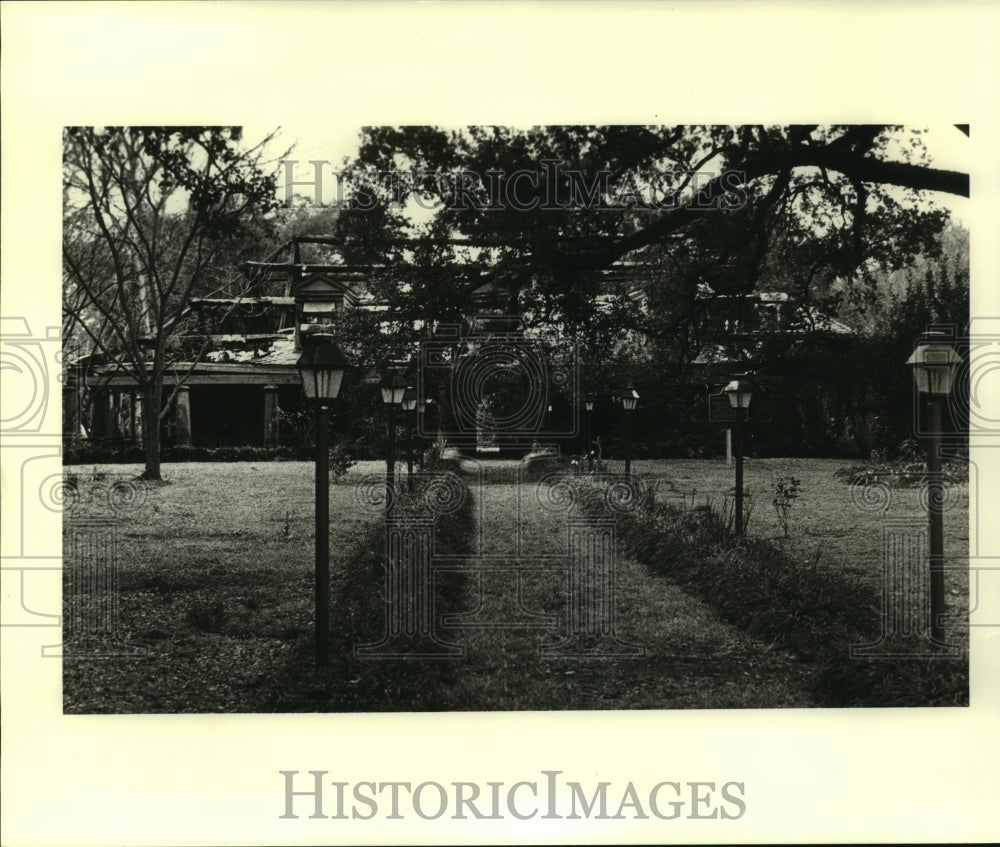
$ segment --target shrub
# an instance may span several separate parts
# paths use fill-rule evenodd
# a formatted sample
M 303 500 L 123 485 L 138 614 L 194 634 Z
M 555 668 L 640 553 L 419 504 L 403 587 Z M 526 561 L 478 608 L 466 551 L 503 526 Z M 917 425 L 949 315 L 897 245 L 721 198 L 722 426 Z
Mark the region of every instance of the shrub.
M 571 461 L 569 457 L 558 454 L 551 449 L 539 448 L 535 445 L 529 454 L 524 457 L 522 468 L 522 478 L 527 481 L 538 481 L 548 474 L 561 469 L 571 470 Z
M 437 443 L 426 455 L 424 468 L 425 472 L 450 472 L 461 476 L 463 457 L 458 449 L 445 446 L 443 443 Z
M 884 483 L 892 487 L 916 487 L 926 484 L 927 476 L 926 452 L 915 439 L 906 439 L 899 444 L 892 459 L 888 458 L 888 451 L 883 449 L 871 451 L 868 463 L 851 465 L 837 470 L 835 475 L 851 485 L 868 485 L 876 483 Z M 961 460 L 947 458 L 942 461 L 942 472 L 946 482 L 967 482 L 969 478 L 968 462 Z
M 329 470 L 330 476 L 334 481 L 338 481 L 345 476 L 348 470 L 357 464 L 357 461 L 352 458 L 350 449 L 342 443 L 338 443 L 329 449 Z
M 307 461 L 315 459 L 315 448 L 310 445 L 258 446 L 246 445 L 209 447 L 203 446 L 175 445 L 161 450 L 161 463 L 183 462 L 234 462 Z M 63 465 L 112 463 L 119 464 L 142 464 L 146 459 L 142 448 L 126 444 L 79 440 L 64 444 Z M 336 479 L 342 478 L 349 468 L 355 465 L 355 445 L 341 442 L 330 448 L 330 462 L 331 476 Z
M 681 507 L 659 503 L 650 491 L 635 511 L 622 515 L 617 536 L 624 549 L 638 560 L 716 608 L 720 616 L 758 638 L 785 647 L 816 666 L 811 690 L 820 705 L 893 706 L 959 705 L 968 703 L 968 669 L 962 660 L 936 659 L 928 663 L 916 658 L 894 661 L 851 658 L 850 646 L 872 641 L 871 628 L 880 620 L 881 592 L 861 579 L 815 568 L 815 561 L 806 568 L 783 551 L 758 538 L 734 538 L 722 510 L 717 510 L 712 502 Z M 576 481 L 578 501 L 586 512 L 603 509 L 603 490 L 596 480 Z
M 801 486 L 800 480 L 793 476 L 772 479 L 772 487 L 773 493 L 772 504 L 786 539 L 789 535 L 788 526 L 788 513 L 794 502 L 798 498 Z

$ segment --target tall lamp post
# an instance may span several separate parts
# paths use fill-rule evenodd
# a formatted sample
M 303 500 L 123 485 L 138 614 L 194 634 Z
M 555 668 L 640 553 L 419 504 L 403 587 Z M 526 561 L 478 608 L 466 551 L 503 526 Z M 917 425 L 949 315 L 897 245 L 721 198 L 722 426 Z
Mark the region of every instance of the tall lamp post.
M 329 638 L 330 616 L 329 585 L 329 409 L 339 393 L 341 382 L 348 363 L 333 341 L 332 336 L 316 334 L 304 346 L 304 350 L 297 363 L 305 396 L 316 408 L 315 515 L 315 604 L 316 610 L 315 657 L 316 667 L 323 667 L 329 664 Z
M 592 428 L 591 423 L 592 412 L 594 407 L 594 400 L 592 396 L 588 395 L 584 401 L 585 416 L 584 421 L 584 446 L 588 461 L 588 470 L 593 471 L 593 459 L 591 447 Z
M 625 389 L 621 397 L 621 402 L 625 418 L 625 473 L 627 477 L 631 472 L 631 422 L 632 412 L 636 409 L 639 398 L 637 391 L 631 386 Z
M 621 407 L 621 398 L 620 393 L 616 392 L 611 395 L 612 417 L 611 425 L 613 429 L 618 425 L 621 415 L 617 412 Z
M 418 405 L 417 392 L 410 386 L 406 386 L 401 404 L 406 417 L 406 425 L 407 445 L 406 449 L 407 463 L 407 482 L 409 491 L 413 492 L 413 472 L 412 449 L 414 437 L 413 416 L 409 413 L 415 413 Z
M 386 513 L 391 512 L 395 491 L 394 483 L 395 471 L 395 429 L 396 425 L 395 418 L 396 407 L 401 405 L 406 387 L 406 380 L 397 373 L 393 372 L 384 377 L 380 385 L 383 402 L 387 410 L 387 434 L 388 438 L 386 468 Z
M 417 412 L 420 428 L 421 437 L 424 437 L 426 422 L 425 415 L 428 405 L 434 402 L 432 399 L 418 396 L 417 403 Z M 424 455 L 425 451 L 422 446 L 418 455 L 418 467 L 421 472 L 424 470 Z
M 942 405 L 952 388 L 956 368 L 962 360 L 943 334 L 929 333 L 920 340 L 906 364 L 912 365 L 918 393 L 926 396 L 928 403 L 927 464 L 928 508 L 928 538 L 929 544 L 931 639 L 940 644 L 944 644 L 944 629 L 941 619 L 945 611 L 943 534 L 943 486 L 940 441 L 942 429 Z
M 724 390 L 735 413 L 734 435 L 735 483 L 735 501 L 734 505 L 735 519 L 735 533 L 738 538 L 743 535 L 743 424 L 746 410 L 750 403 L 753 385 L 747 373 L 737 376 L 725 386 Z

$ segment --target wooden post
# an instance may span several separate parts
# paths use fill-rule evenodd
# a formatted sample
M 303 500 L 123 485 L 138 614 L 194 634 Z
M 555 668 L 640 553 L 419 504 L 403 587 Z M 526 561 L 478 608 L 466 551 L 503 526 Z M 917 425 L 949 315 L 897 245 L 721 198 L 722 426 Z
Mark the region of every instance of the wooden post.
M 63 430 L 65 435 L 73 437 L 79 436 L 81 422 L 79 388 L 76 384 L 71 384 L 64 387 L 62 392 L 63 400 Z
M 273 446 L 278 442 L 279 430 L 277 394 L 278 388 L 274 385 L 265 385 L 263 389 L 264 399 L 264 415 L 263 442 L 265 446 Z
M 92 401 L 92 437 L 99 439 L 111 439 L 113 435 L 113 423 L 111 405 L 111 392 L 106 388 L 99 388 L 94 390 Z
M 190 401 L 190 392 L 188 386 L 179 386 L 176 393 L 175 410 L 176 443 L 181 446 L 190 446 L 192 442 L 192 435 Z

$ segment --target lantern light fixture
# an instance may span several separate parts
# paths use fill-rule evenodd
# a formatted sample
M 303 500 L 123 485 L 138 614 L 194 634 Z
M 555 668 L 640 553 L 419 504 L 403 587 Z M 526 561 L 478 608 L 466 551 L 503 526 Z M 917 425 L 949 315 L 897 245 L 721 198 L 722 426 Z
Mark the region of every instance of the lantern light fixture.
M 639 398 L 639 393 L 632 387 L 630 386 L 626 388 L 621 396 L 621 401 L 623 409 L 627 412 L 635 411 Z
M 383 402 L 387 406 L 398 406 L 402 404 L 407 386 L 406 380 L 400 375 L 394 372 L 384 377 L 380 383 L 380 386 Z
M 917 388 L 920 393 L 935 396 L 947 396 L 951 391 L 957 369 L 962 360 L 951 344 L 947 343 L 944 333 L 928 333 L 917 344 L 906 363 L 912 367 Z
M 309 339 L 296 365 L 300 375 L 304 392 L 307 399 L 317 403 L 328 403 L 338 396 L 344 374 L 348 366 L 348 362 L 334 342 L 332 336 L 325 334 L 314 334 Z
M 753 382 L 748 374 L 742 374 L 737 376 L 727 384 L 723 390 L 727 394 L 731 408 L 747 409 L 750 403 L 754 386 Z

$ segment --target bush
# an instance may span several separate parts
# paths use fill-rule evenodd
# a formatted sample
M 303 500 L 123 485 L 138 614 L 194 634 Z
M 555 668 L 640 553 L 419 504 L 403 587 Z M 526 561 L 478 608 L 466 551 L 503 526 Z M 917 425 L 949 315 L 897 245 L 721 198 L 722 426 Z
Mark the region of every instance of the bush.
M 339 442 L 329 449 L 329 469 L 330 477 L 335 481 L 340 480 L 346 474 L 349 469 L 357 464 L 357 461 L 350 457 L 351 452 L 347 446 Z
M 798 497 L 801 489 L 801 483 L 799 479 L 793 476 L 772 479 L 772 505 L 783 531 L 784 538 L 789 538 L 789 530 L 788 513 L 795 501 Z
M 529 481 L 538 481 L 548 474 L 560 470 L 570 470 L 571 462 L 569 457 L 558 454 L 551 450 L 546 450 L 533 446 L 532 451 L 525 456 L 522 465 L 522 479 Z
M 347 554 L 349 565 L 345 582 L 336 595 L 333 632 L 334 644 L 333 655 L 343 657 L 337 678 L 331 681 L 338 687 L 335 696 L 338 701 L 351 700 L 349 710 L 438 711 L 452 708 L 453 704 L 444 701 L 457 673 L 456 662 L 415 658 L 404 661 L 375 661 L 358 658 L 354 649 L 358 644 L 378 642 L 384 634 L 386 601 L 385 596 L 385 522 L 380 519 L 371 525 Z M 475 511 L 471 495 L 460 475 L 455 474 L 464 491 L 464 500 L 456 511 L 437 516 L 435 524 L 434 551 L 436 556 L 458 556 L 471 554 Z M 462 572 L 449 572 L 432 578 L 434 615 L 439 619 L 443 613 L 463 611 L 468 593 L 468 576 Z M 395 509 L 405 510 L 415 508 L 434 479 L 425 478 L 413 495 L 401 489 Z M 447 457 L 438 456 L 431 464 L 450 462 Z
M 927 478 L 927 469 L 926 452 L 915 439 L 906 439 L 898 445 L 894 457 L 890 458 L 887 450 L 872 450 L 868 462 L 860 464 L 855 464 L 836 470 L 835 475 L 851 485 L 868 485 L 876 483 L 884 483 L 892 487 L 915 487 L 925 485 Z M 942 472 L 946 482 L 967 482 L 969 478 L 968 462 L 945 458 L 942 462 Z
M 315 449 L 312 445 L 244 446 L 225 446 L 211 447 L 178 445 L 161 449 L 161 463 L 186 462 L 238 462 L 309 461 L 315 459 Z M 63 465 L 112 463 L 119 464 L 142 464 L 146 460 L 143 448 L 127 444 L 75 439 L 64 443 Z M 341 478 L 356 462 L 354 458 L 354 446 L 338 442 L 330 450 L 330 464 L 331 476 L 335 479 Z
M 721 617 L 760 639 L 783 646 L 816 666 L 811 690 L 819 705 L 888 706 L 964 705 L 968 703 L 968 667 L 962 660 L 937 658 L 929 663 L 919 659 L 887 661 L 851 658 L 850 646 L 873 641 L 871 629 L 881 618 L 881 592 L 863 580 L 816 569 L 815 562 L 805 568 L 781 550 L 761 539 L 733 537 L 725 517 L 711 504 L 680 507 L 658 503 L 650 491 L 636 510 L 620 517 L 618 535 L 623 548 L 635 558 L 717 609 Z M 603 510 L 603 486 L 577 481 L 578 500 L 585 511 Z
M 460 476 L 463 472 L 462 467 L 463 457 L 458 449 L 447 447 L 443 443 L 438 443 L 426 454 L 424 468 L 424 472 L 449 472 Z
M 90 440 L 77 437 L 63 439 L 63 464 L 128 463 L 142 463 L 146 459 L 142 448 L 134 446 L 129 442 L 110 440 Z

